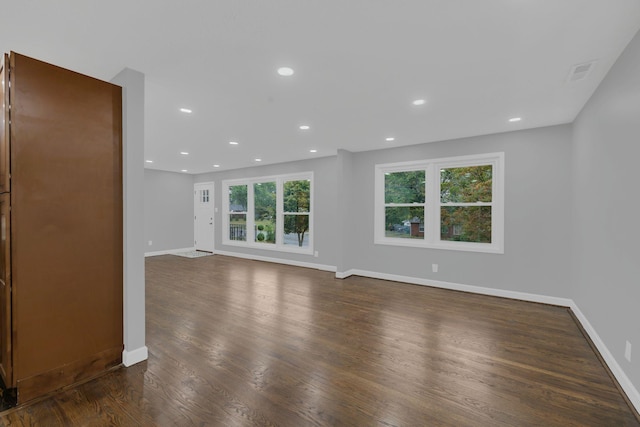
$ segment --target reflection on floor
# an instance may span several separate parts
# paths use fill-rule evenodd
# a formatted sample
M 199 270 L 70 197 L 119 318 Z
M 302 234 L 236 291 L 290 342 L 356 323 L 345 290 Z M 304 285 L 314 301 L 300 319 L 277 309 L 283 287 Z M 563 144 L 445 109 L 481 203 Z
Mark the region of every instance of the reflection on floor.
M 4 411 L 12 408 L 16 406 L 17 400 L 16 388 L 11 389 L 7 389 L 4 384 L 4 383 L 0 377 L 0 411 Z
M 204 251 L 195 250 L 195 251 L 182 252 L 173 254 L 175 255 L 188 258 L 196 258 L 213 255 L 213 253 Z

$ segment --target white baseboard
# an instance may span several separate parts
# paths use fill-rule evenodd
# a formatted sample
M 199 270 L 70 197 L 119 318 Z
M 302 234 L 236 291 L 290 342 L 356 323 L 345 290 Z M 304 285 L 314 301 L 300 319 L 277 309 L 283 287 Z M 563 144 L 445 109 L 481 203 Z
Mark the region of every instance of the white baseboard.
M 342 272 L 336 272 L 336 278 L 343 279 L 353 275 L 420 285 L 429 286 L 446 289 L 507 298 L 532 302 L 548 304 L 566 307 L 571 309 L 580 323 L 595 345 L 618 382 L 637 411 L 640 412 L 640 394 L 625 373 L 590 323 L 572 299 L 556 297 L 490 288 L 439 281 L 413 277 L 396 275 L 356 269 L 352 269 Z
M 185 248 L 166 250 L 161 251 L 149 252 L 145 253 L 145 257 L 149 257 L 162 255 L 173 254 L 181 252 L 187 252 L 194 251 L 196 247 L 188 247 L 190 248 Z
M 144 346 L 131 351 L 124 350 L 122 353 L 122 359 L 124 367 L 129 367 L 133 365 L 148 359 L 148 347 Z
M 351 273 L 355 270 L 347 270 L 349 271 L 341 272 L 336 272 L 336 273 L 335 277 L 338 279 L 344 279 L 352 275 L 354 275 L 354 273 Z
M 600 353 L 605 362 L 615 377 L 627 396 L 638 412 L 640 412 L 640 393 L 632 383 L 607 347 L 597 333 L 586 317 L 575 303 L 573 300 L 570 307 L 586 332 Z
M 554 297 L 542 295 L 513 291 L 469 285 L 412 277 L 354 269 L 343 272 L 336 272 L 336 278 L 342 279 L 354 275 L 393 281 L 440 288 L 467 292 L 485 295 L 503 297 L 513 299 L 570 307 L 572 302 L 572 299 Z
M 254 255 L 242 253 L 216 250 L 214 254 L 253 260 L 269 262 L 282 264 L 315 269 L 324 271 L 335 272 L 337 268 L 334 266 L 298 261 Z

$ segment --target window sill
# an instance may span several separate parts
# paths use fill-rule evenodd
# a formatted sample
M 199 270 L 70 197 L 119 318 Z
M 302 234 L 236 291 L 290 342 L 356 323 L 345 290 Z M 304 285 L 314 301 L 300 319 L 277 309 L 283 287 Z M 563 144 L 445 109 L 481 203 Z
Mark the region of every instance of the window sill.
M 431 249 L 448 250 L 470 252 L 476 252 L 496 254 L 504 254 L 504 249 L 496 244 L 473 243 L 463 242 L 447 242 L 429 243 L 421 240 L 380 238 L 374 241 L 374 244 L 379 245 L 400 246 L 407 247 Z
M 280 252 L 300 254 L 303 255 L 313 255 L 314 252 L 312 247 L 302 248 L 296 247 L 292 245 L 290 246 L 279 245 L 263 243 L 254 243 L 243 241 L 222 240 L 223 245 L 245 248 Z

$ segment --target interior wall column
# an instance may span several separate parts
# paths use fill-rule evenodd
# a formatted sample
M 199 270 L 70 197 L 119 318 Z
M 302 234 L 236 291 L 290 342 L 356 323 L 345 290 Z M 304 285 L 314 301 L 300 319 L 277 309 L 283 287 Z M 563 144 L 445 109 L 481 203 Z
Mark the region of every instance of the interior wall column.
M 337 156 L 337 186 L 336 190 L 337 204 L 337 218 L 340 218 L 337 225 L 339 230 L 338 234 L 339 238 L 336 246 L 336 278 L 342 278 L 347 277 L 352 266 L 350 242 L 352 238 L 352 213 L 357 211 L 351 209 L 352 193 L 352 189 L 353 153 L 343 149 L 338 149 Z
M 125 68 L 110 81 L 123 87 L 123 211 L 124 219 L 123 254 L 124 258 L 123 271 L 124 278 L 123 303 L 124 342 L 123 363 L 126 367 L 148 359 L 148 350 L 145 344 L 145 280 L 144 257 L 144 219 L 143 215 L 144 203 L 144 91 L 145 77 L 143 73 Z

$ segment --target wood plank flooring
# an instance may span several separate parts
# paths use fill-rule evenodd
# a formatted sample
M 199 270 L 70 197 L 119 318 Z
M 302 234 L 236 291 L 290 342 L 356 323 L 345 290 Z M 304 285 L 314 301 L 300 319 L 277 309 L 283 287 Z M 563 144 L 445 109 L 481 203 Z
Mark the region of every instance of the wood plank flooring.
M 146 259 L 148 361 L 129 368 L 116 369 L 102 377 L 0 415 L 0 425 L 173 426 L 205 425 L 227 426 L 640 426 L 639 422 L 567 310 L 563 308 L 358 277 L 336 280 L 333 273 L 219 256 L 191 259 L 167 255 Z

